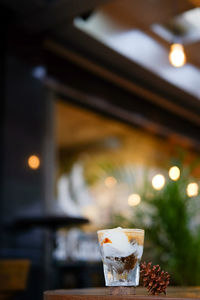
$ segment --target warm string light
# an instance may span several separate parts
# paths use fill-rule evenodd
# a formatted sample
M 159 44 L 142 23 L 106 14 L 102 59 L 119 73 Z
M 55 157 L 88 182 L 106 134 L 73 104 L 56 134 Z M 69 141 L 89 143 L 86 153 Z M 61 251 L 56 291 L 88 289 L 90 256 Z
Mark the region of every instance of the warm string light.
M 157 190 L 161 190 L 164 186 L 166 181 L 164 176 L 161 174 L 156 174 L 152 179 L 152 184 L 153 188 Z M 199 189 L 198 184 L 194 182 L 189 184 L 188 185 L 186 189 L 187 195 L 190 197 L 194 197 L 198 195 Z M 180 177 L 180 169 L 176 166 L 172 166 L 169 170 L 168 175 L 169 173 L 169 178 L 174 181 L 177 181 Z M 136 206 L 141 202 L 141 198 L 139 194 L 131 194 L 128 198 L 128 205 L 131 206 Z M 110 176 L 106 178 L 104 184 L 109 188 L 111 188 L 115 186 L 117 182 L 117 180 L 112 176 Z
M 189 183 L 186 190 L 188 196 L 190 197 L 194 197 L 198 195 L 199 188 L 197 183 L 193 182 L 194 183 Z
M 131 194 L 128 198 L 128 205 L 131 206 L 136 206 L 141 202 L 141 198 L 139 194 Z
M 116 181 L 115 177 L 111 176 L 107 176 L 109 177 L 106 177 L 105 182 L 104 180 L 105 185 L 107 188 L 111 188 L 115 186 L 117 183 L 117 179 Z
M 157 190 L 161 190 L 164 186 L 165 184 L 165 178 L 162 174 L 158 174 L 154 176 L 152 180 L 152 184 L 153 188 Z
M 170 49 L 169 58 L 170 63 L 175 67 L 182 67 L 186 62 L 186 56 L 185 54 L 183 45 L 176 43 L 174 44 L 172 44 Z
M 40 166 L 40 160 L 38 156 L 36 155 L 31 155 L 28 159 L 28 164 L 29 168 L 30 168 L 34 170 L 38 169 Z
M 174 166 L 170 168 L 169 171 L 169 176 L 171 180 L 176 181 L 180 178 L 180 169 L 176 166 Z

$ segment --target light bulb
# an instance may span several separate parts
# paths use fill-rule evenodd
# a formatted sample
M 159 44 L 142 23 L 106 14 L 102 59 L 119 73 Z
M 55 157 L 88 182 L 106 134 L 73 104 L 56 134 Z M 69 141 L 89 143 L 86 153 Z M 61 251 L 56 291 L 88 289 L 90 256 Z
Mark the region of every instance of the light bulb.
M 198 194 L 198 189 L 199 191 L 198 184 L 194 182 L 189 184 L 188 185 L 186 191 L 188 196 L 191 197 L 197 196 Z
M 153 188 L 157 190 L 161 190 L 164 186 L 165 184 L 165 178 L 162 174 L 158 174 L 154 176 L 152 180 L 152 184 Z
M 179 179 L 180 175 L 180 169 L 176 166 L 174 166 L 170 168 L 169 171 L 169 176 L 173 181 L 177 181 Z
M 28 165 L 31 169 L 35 170 L 39 168 L 40 164 L 40 160 L 38 156 L 36 155 L 31 155 L 28 159 Z
M 107 188 L 111 188 L 115 186 L 117 183 L 117 179 L 116 181 L 115 177 L 111 176 L 110 176 L 106 177 L 106 178 L 104 182 Z
M 131 194 L 128 198 L 128 202 L 129 206 L 136 206 L 141 202 L 141 198 L 139 194 Z
M 169 60 L 171 64 L 175 67 L 179 67 L 183 66 L 186 62 L 186 56 L 184 51 L 184 47 L 180 44 L 172 44 L 171 47 L 169 55 Z

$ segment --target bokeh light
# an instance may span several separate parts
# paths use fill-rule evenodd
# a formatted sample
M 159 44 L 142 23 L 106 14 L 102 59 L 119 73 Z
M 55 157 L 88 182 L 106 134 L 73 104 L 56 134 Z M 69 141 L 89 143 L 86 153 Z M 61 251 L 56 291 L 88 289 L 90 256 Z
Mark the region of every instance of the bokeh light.
M 154 176 L 152 180 L 152 184 L 153 188 L 157 190 L 161 190 L 164 186 L 165 184 L 165 178 L 162 174 L 158 174 Z
M 176 166 L 174 166 L 170 168 L 169 171 L 169 175 L 170 179 L 174 180 L 172 181 L 177 181 L 179 179 L 180 175 L 180 169 Z
M 28 164 L 29 168 L 30 168 L 34 170 L 38 169 L 40 166 L 40 160 L 38 156 L 36 155 L 31 155 L 28 159 Z
M 128 198 L 128 205 L 131 206 L 136 206 L 141 202 L 141 198 L 139 194 L 131 194 Z
M 106 186 L 106 187 L 111 188 L 115 186 L 117 182 L 118 181 L 114 178 L 116 177 L 110 176 L 106 177 L 106 178 L 104 182 Z
M 175 67 L 182 67 L 186 62 L 186 57 L 183 46 L 180 44 L 175 43 L 177 44 L 172 44 L 171 47 L 169 55 L 169 60 L 171 64 Z
M 191 197 L 197 196 L 198 194 L 198 192 L 199 188 L 197 183 L 193 182 L 193 183 L 188 184 L 186 191 L 188 196 Z

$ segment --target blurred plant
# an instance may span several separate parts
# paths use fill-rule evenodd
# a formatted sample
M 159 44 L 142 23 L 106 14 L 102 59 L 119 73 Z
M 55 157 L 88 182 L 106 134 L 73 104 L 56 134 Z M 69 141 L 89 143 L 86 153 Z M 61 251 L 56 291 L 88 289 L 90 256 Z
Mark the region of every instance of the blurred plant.
M 154 190 L 149 182 L 145 182 L 142 191 L 140 192 L 142 203 L 136 207 L 132 207 L 132 218 L 127 218 L 119 214 L 115 216 L 113 226 L 134 227 L 144 228 L 146 233 L 145 242 L 146 249 L 149 253 L 147 254 L 148 258 L 159 264 L 171 273 L 173 284 L 182 285 L 200 285 L 200 225 L 198 221 L 200 217 L 200 201 L 199 197 L 188 197 L 186 191 L 188 184 L 192 180 L 191 173 L 192 169 L 197 165 L 193 162 L 189 167 L 182 167 L 179 162 L 179 166 L 181 173 L 179 180 L 175 181 L 168 179 L 162 190 Z
M 125 183 L 130 194 L 135 193 L 139 194 L 141 198 L 141 203 L 136 206 L 128 207 L 127 200 L 127 194 L 122 198 L 119 194 L 120 201 L 124 203 L 130 213 L 124 212 L 121 210 L 120 214 L 114 214 L 111 224 L 105 226 L 117 227 L 115 226 L 141 228 L 145 228 L 145 238 L 144 259 L 150 260 L 155 264 L 159 264 L 172 275 L 172 284 L 183 285 L 200 285 L 200 200 L 199 196 L 189 197 L 186 192 L 188 184 L 195 180 L 192 178 L 193 170 L 200 164 L 198 159 L 185 166 L 186 156 L 184 152 L 179 151 L 180 160 L 175 160 L 169 164 L 179 166 L 181 176 L 176 182 L 168 178 L 164 186 L 161 190 L 157 190 L 153 189 L 150 181 L 152 177 L 152 171 L 155 173 L 153 169 L 145 170 L 140 166 L 136 166 L 119 161 L 112 160 L 109 156 L 109 160 L 100 158 L 99 161 L 92 161 L 90 167 L 85 173 L 85 178 L 89 186 L 94 185 L 100 181 L 104 182 L 107 177 L 115 177 L 117 184 L 113 187 L 118 191 L 117 187 Z M 117 205 L 113 201 L 113 206 L 109 208 L 112 213 L 116 211 Z M 70 168 L 73 161 L 68 168 Z

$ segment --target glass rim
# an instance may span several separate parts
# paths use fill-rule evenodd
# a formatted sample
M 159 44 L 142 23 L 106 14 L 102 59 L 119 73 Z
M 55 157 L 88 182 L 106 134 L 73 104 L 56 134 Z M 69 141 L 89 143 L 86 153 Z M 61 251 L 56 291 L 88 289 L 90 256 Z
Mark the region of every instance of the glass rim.
M 144 229 L 132 228 L 121 228 L 121 230 L 125 232 L 129 232 L 133 233 L 135 232 L 139 233 L 143 233 L 145 232 Z M 97 234 L 100 233 L 104 233 L 111 230 L 118 229 L 116 228 L 113 228 L 109 229 L 105 229 L 99 230 L 98 229 Z

